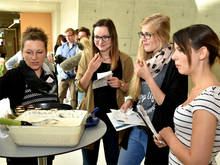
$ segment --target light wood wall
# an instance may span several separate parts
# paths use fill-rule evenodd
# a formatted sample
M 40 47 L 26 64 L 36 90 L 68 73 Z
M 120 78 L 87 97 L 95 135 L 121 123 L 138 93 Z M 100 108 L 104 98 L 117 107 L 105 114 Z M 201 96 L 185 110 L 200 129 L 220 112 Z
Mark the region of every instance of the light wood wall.
M 20 20 L 21 34 L 25 31 L 28 26 L 37 27 L 39 27 L 43 29 L 48 36 L 48 51 L 52 52 L 53 51 L 52 38 L 52 18 L 51 13 L 37 12 L 21 12 L 20 15 Z

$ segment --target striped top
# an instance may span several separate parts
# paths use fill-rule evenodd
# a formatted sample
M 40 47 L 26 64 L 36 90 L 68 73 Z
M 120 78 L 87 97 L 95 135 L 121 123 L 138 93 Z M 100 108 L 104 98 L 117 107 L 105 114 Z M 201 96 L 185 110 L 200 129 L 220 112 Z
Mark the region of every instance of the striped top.
M 188 105 L 184 106 L 181 105 L 177 107 L 174 114 L 175 134 L 178 139 L 185 145 L 189 148 L 190 148 L 190 144 L 192 132 L 192 124 L 193 112 L 197 110 L 205 110 L 211 113 L 216 117 L 218 121 L 216 130 L 216 134 L 212 153 L 212 157 L 210 163 L 212 164 L 216 164 L 215 159 L 215 157 L 220 150 L 220 87 L 212 86 L 208 88 L 207 88 L 190 103 Z M 172 165 L 177 165 L 182 164 L 175 156 L 170 149 L 169 160 L 169 164 Z

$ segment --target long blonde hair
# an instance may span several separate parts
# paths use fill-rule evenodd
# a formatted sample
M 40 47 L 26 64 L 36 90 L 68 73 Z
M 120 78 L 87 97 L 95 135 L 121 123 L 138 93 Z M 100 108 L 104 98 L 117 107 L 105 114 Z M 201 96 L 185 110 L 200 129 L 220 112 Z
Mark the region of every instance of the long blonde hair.
M 159 13 L 155 13 L 155 14 L 148 16 L 143 19 L 140 24 L 140 28 L 144 25 L 148 25 L 151 30 L 154 31 L 154 35 L 159 38 L 160 43 L 160 46 L 152 53 L 154 54 L 160 50 L 166 45 L 169 43 L 170 37 L 170 19 L 169 17 Z M 140 90 L 141 84 L 140 77 L 137 76 L 135 72 L 134 74 L 130 85 L 129 92 L 129 94 L 134 100 L 138 99 L 139 93 L 140 95 Z M 149 58 L 148 54 L 144 51 L 144 48 L 141 39 L 139 41 L 138 53 L 137 54 L 137 59 L 144 60 L 148 59 Z

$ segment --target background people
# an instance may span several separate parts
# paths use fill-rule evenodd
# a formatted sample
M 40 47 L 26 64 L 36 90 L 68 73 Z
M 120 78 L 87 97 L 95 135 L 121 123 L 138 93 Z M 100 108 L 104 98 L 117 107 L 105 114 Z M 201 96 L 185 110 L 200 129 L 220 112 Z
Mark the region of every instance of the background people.
M 78 64 L 81 58 L 81 56 L 83 53 L 81 51 L 87 51 L 83 54 L 90 54 L 88 52 L 90 49 L 91 44 L 90 44 L 88 40 L 89 40 L 91 34 L 89 29 L 85 27 L 80 27 L 78 30 L 78 38 L 77 45 L 80 50 L 81 50 L 80 52 L 73 56 L 68 59 L 64 60 L 60 65 L 60 66 L 64 71 L 68 71 L 73 69 L 74 67 L 74 72 L 77 73 Z M 78 107 L 80 103 L 84 94 L 84 92 L 77 91 L 77 105 Z M 83 39 L 81 38 L 87 38 L 85 39 L 81 40 Z M 88 45 L 88 49 L 87 47 Z
M 83 37 L 87 37 L 89 40 L 91 33 L 90 35 L 90 30 L 88 28 L 84 27 L 80 27 L 78 30 L 78 39 L 81 39 Z
M 76 92 L 75 85 L 74 81 L 75 77 L 74 69 L 71 70 L 67 72 L 64 72 L 60 67 L 58 63 L 57 68 L 58 76 L 59 76 L 61 80 L 59 83 L 59 97 L 60 103 L 63 103 L 63 101 L 66 97 L 67 93 L 68 88 L 69 89 L 70 97 L 71 98 L 70 102 L 73 109 L 76 109 L 77 100 L 76 99 Z M 77 41 L 75 41 L 75 32 L 72 28 L 68 28 L 65 32 L 67 42 L 65 43 L 57 50 L 56 55 L 59 55 L 66 59 L 76 55 L 77 53 Z
M 159 133 L 160 140 L 164 141 L 163 145 L 155 138 L 156 143 L 159 147 L 170 146 L 169 164 L 216 164 L 215 157 L 220 150 L 219 145 L 220 147 L 220 124 L 219 120 L 220 116 L 220 84 L 215 77 L 211 70 L 211 67 L 216 57 L 219 56 L 219 52 L 220 42 L 217 35 L 208 25 L 198 24 L 187 27 L 176 32 L 173 37 L 175 47 L 175 51 L 172 58 L 175 62 L 176 66 L 180 74 L 189 75 L 192 79 L 193 83 L 193 87 L 188 96 L 188 99 L 182 104 L 176 108 L 174 116 L 175 132 L 169 127 L 163 128 Z
M 21 60 L 23 59 L 21 50 L 19 50 L 16 54 L 7 60 L 5 64 L 6 69 L 9 70 L 13 68 L 17 65 L 18 65 Z
M 8 71 L 6 73 L 3 77 L 0 77 L 0 99 L 9 98 L 10 102 L 11 109 L 14 110 L 16 106 L 21 105 L 25 106 L 31 104 L 43 102 L 47 101 L 48 102 L 58 102 L 58 86 L 56 76 L 49 68 L 48 65 L 44 64 L 44 60 L 47 54 L 47 46 L 48 40 L 47 36 L 41 29 L 33 27 L 29 27 L 23 34 L 22 39 L 22 46 L 21 50 L 22 54 L 24 60 L 20 60 L 19 66 Z M 7 165 L 16 165 L 20 164 L 25 165 L 37 165 L 37 158 L 7 158 Z M 52 164 L 52 159 L 53 161 L 54 156 L 48 158 L 48 165 Z
M 125 111 L 133 106 L 133 110 L 136 110 L 136 105 L 142 105 L 149 116 L 154 126 L 157 131 L 166 126 L 173 127 L 173 114 L 176 107 L 186 99 L 187 95 L 187 83 L 188 85 L 187 77 L 179 74 L 174 63 L 171 59 L 173 48 L 172 44 L 169 43 L 170 35 L 169 37 L 170 29 L 170 17 L 157 13 L 144 18 L 140 24 L 141 31 L 138 34 L 140 38 L 137 60 L 135 66 L 135 73 L 129 88 L 129 97 L 126 98 L 126 102 L 120 107 Z M 164 148 L 160 151 L 154 143 L 151 132 L 148 127 L 137 126 L 127 130 L 122 141 L 122 148 L 120 152 L 118 165 L 125 165 L 129 164 L 136 165 L 140 164 L 146 154 L 145 164 L 168 164 L 168 156 L 169 148 Z
M 56 44 L 54 47 L 54 54 L 56 54 L 57 48 L 63 44 L 67 41 L 64 35 L 63 34 L 59 34 L 57 37 Z
M 87 109 L 90 113 L 95 107 L 99 107 L 101 109 L 95 114 L 100 118 L 106 123 L 107 127 L 107 133 L 103 136 L 103 140 L 106 162 L 110 165 L 117 164 L 119 152 L 118 138 L 118 134 L 115 130 L 107 116 L 106 113 L 110 112 L 110 108 L 117 109 L 123 104 L 124 98 L 128 89 L 128 83 L 130 82 L 133 72 L 133 66 L 131 57 L 121 52 L 118 47 L 118 39 L 116 29 L 114 23 L 109 19 L 101 19 L 93 25 L 92 40 L 92 54 L 82 55 L 78 68 L 77 77 L 77 86 L 81 92 L 86 92 L 81 102 L 79 109 Z M 97 163 L 100 139 L 91 146 L 82 149 L 83 157 L 83 164 L 85 165 L 89 164 L 94 165 Z M 97 73 L 107 72 L 108 71 L 112 71 L 113 75 L 107 79 L 97 80 Z

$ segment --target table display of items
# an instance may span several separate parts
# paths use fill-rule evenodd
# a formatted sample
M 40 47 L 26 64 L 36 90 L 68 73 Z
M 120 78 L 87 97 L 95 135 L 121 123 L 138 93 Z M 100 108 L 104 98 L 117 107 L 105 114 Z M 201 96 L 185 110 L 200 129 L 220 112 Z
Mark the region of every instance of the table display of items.
M 22 126 L 8 126 L 9 130 L 9 133 L 13 140 L 17 145 L 26 146 L 74 146 L 78 144 L 81 137 L 84 131 L 86 122 L 88 115 L 87 111 L 83 110 L 67 110 L 69 111 L 63 110 L 28 110 L 21 114 L 15 119 L 25 123 L 29 123 L 30 125 L 26 124 Z

